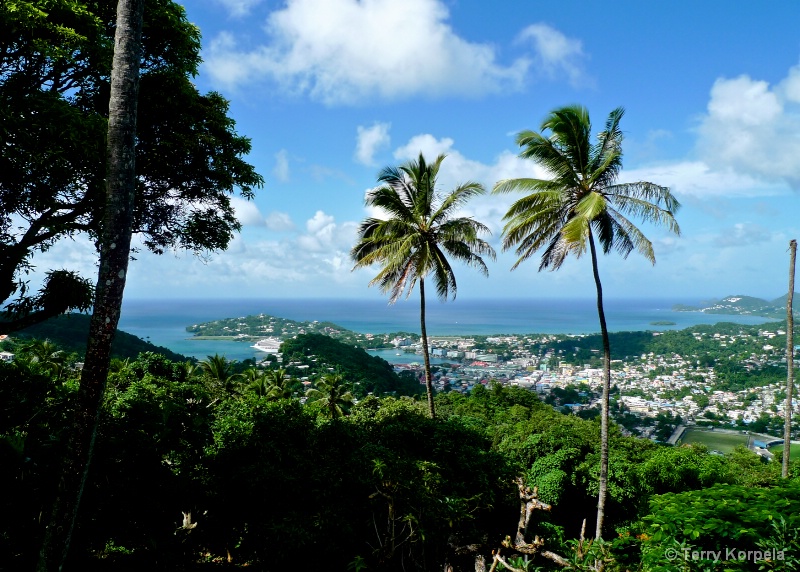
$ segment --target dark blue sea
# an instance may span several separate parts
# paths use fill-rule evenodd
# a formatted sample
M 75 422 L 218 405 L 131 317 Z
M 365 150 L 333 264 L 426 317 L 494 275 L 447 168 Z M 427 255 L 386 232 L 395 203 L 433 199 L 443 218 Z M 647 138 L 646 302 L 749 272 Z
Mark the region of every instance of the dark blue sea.
M 190 340 L 185 328 L 189 325 L 219 319 L 238 317 L 263 313 L 297 321 L 328 321 L 360 333 L 419 332 L 419 300 L 413 298 L 388 305 L 385 300 L 319 299 L 219 299 L 157 300 L 134 299 L 125 301 L 119 326 L 122 330 L 179 353 L 201 359 L 216 353 L 238 360 L 264 355 L 243 342 Z M 433 300 L 427 304 L 426 320 L 429 335 L 473 335 L 546 333 L 576 334 L 599 332 L 596 302 L 592 299 L 459 299 L 445 303 Z M 764 323 L 770 320 L 748 316 L 730 316 L 712 315 L 695 312 L 677 312 L 670 310 L 674 304 L 699 305 L 700 299 L 607 299 L 604 304 L 609 331 L 631 331 L 681 329 L 698 324 L 711 324 L 724 321 L 746 324 Z M 650 323 L 658 321 L 675 321 L 675 326 L 655 326 Z M 418 361 L 412 355 L 397 362 Z

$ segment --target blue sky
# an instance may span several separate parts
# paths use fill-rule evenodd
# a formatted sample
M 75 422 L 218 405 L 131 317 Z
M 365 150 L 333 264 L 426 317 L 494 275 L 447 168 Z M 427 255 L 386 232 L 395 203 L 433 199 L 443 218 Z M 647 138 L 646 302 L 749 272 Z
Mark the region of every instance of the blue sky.
M 368 215 L 363 200 L 382 166 L 399 164 L 423 151 L 427 157 L 447 153 L 440 177 L 443 191 L 469 179 L 491 188 L 498 179 L 541 174 L 536 166 L 518 158 L 513 136 L 522 129 L 537 129 L 549 110 L 572 102 L 587 106 L 597 131 L 615 106 L 626 107 L 623 182 L 646 180 L 669 186 L 684 206 L 677 215 L 683 234 L 676 238 L 655 227 L 641 226 L 653 242 L 657 260 L 655 267 L 634 253 L 625 261 L 614 253 L 599 260 L 606 297 L 707 298 L 737 293 L 776 298 L 787 289 L 788 241 L 798 235 L 800 207 L 800 3 L 676 2 L 490 2 L 471 0 L 196 0 L 186 3 L 187 15 L 202 31 L 204 62 L 196 82 L 201 91 L 218 90 L 230 101 L 238 132 L 253 139 L 250 159 L 267 181 L 251 204 L 237 199 L 237 213 L 245 228 L 227 251 L 199 259 L 181 252 L 157 257 L 142 252 L 130 268 L 126 297 L 381 297 L 368 283 L 377 270 L 352 271 L 348 255 L 359 222 Z M 456 267 L 459 297 L 592 297 L 594 290 L 589 257 L 569 261 L 557 272 L 538 273 L 536 259 L 511 272 L 514 253 L 500 253 L 501 218 L 514 197 L 485 195 L 467 207 L 465 214 L 477 217 L 494 231 L 490 240 L 499 253 L 487 279 L 468 267 Z M 41 258 L 41 267 L 54 258 L 93 276 L 93 253 L 88 245 L 68 242 Z

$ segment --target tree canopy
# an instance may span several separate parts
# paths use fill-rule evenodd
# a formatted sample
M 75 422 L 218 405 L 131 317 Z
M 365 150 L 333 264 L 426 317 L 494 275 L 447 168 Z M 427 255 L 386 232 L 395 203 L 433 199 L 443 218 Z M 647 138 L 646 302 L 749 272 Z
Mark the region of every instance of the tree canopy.
M 69 269 L 53 269 L 39 292 L 31 292 L 26 281 L 36 254 L 47 250 L 60 240 L 85 235 L 96 241 L 100 236 L 105 195 L 105 142 L 116 5 L 96 0 L 9 0 L 0 4 L 0 175 L 0 302 L 8 303 L 0 333 L 10 332 L 70 309 L 86 310 L 90 305 L 91 285 Z M 250 141 L 237 133 L 228 113 L 228 102 L 218 93 L 201 94 L 191 82 L 200 62 L 200 31 L 187 20 L 184 8 L 169 0 L 147 0 L 145 12 L 136 156 L 137 180 L 134 231 L 141 236 L 146 248 L 160 254 L 175 248 L 201 253 L 225 248 L 240 226 L 230 201 L 233 192 L 250 199 L 263 180 L 243 158 L 250 150 Z

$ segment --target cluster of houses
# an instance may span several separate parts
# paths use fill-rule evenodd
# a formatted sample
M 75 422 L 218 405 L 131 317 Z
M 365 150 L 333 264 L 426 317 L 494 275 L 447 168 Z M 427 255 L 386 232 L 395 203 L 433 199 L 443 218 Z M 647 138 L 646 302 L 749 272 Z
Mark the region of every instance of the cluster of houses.
M 713 366 L 702 367 L 695 356 L 659 355 L 648 353 L 625 361 L 615 360 L 612 364 L 612 386 L 619 388 L 619 401 L 633 414 L 652 418 L 664 413 L 690 421 L 706 418 L 725 419 L 750 423 L 765 414 L 782 417 L 784 413 L 785 376 L 767 385 L 735 392 L 717 389 L 717 378 Z M 486 384 L 490 380 L 509 385 L 531 389 L 545 397 L 555 387 L 586 386 L 598 395 L 602 387 L 602 369 L 568 363 L 568 358 L 551 350 L 542 352 L 537 349 L 557 338 L 553 336 L 503 336 L 486 339 L 486 345 L 503 346 L 511 359 L 501 360 L 498 351 L 474 351 L 475 340 L 470 338 L 429 338 L 432 356 L 458 361 L 446 367 L 439 366 L 433 378 L 436 389 L 468 392 L 477 384 Z M 761 330 L 759 334 L 759 350 L 743 357 L 741 363 L 748 371 L 768 365 L 786 365 L 785 350 L 770 341 L 786 332 Z M 752 346 L 752 336 L 746 334 L 694 333 L 695 339 L 709 341 L 719 348 L 735 348 L 736 344 L 746 341 Z M 419 352 L 419 343 L 407 338 L 397 338 L 391 342 L 395 347 Z M 399 365 L 395 368 L 421 370 L 421 364 Z M 590 408 L 598 405 L 596 399 L 586 404 L 576 404 L 576 408 Z M 793 408 L 797 412 L 798 399 L 793 399 Z

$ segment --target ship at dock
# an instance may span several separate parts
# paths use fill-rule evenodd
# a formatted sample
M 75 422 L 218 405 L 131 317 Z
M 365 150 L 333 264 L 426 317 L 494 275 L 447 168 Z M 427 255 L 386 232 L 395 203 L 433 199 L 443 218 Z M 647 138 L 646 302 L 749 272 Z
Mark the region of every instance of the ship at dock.
M 263 351 L 269 353 L 279 353 L 282 340 L 274 337 L 271 337 L 258 340 L 252 347 L 260 351 Z

